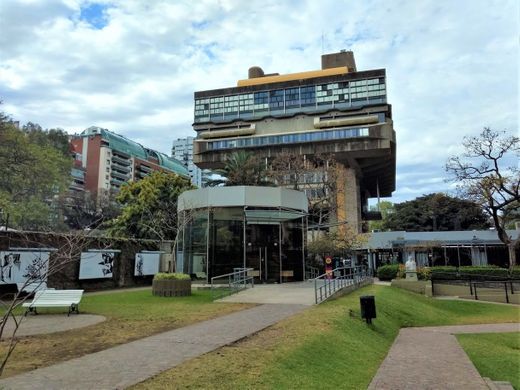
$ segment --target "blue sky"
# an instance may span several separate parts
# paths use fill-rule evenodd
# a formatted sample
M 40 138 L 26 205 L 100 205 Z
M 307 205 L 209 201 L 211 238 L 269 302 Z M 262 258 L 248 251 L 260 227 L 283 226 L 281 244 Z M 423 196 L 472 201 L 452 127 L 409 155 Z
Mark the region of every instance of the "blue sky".
M 255 0 L 246 2 L 238 0 L 158 1 L 2 0 L 0 4 L 0 95 L 4 111 L 22 122 L 33 121 L 45 127 L 61 127 L 74 134 L 92 125 L 102 126 L 135 139 L 145 145 L 169 154 L 173 139 L 193 134 L 193 91 L 235 85 L 237 80 L 247 77 L 247 69 L 254 64 L 268 72 L 286 73 L 319 69 L 321 52 L 333 52 L 345 49 L 354 51 L 359 69 L 387 68 L 388 100 L 392 105 L 394 124 L 397 134 L 397 189 L 391 200 L 398 202 L 436 191 L 451 191 L 451 185 L 445 182 L 444 164 L 448 156 L 459 153 L 462 136 L 476 134 L 485 126 L 518 134 L 518 47 L 520 2 L 513 0 L 372 0 L 368 1 L 314 0 L 293 1 Z

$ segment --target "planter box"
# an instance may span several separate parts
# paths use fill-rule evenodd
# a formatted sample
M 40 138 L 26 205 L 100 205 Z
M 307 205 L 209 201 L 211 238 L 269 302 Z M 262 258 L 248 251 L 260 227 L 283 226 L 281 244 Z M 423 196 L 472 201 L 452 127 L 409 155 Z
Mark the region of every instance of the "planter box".
M 152 294 L 155 296 L 162 296 L 166 297 L 177 296 L 187 296 L 191 295 L 191 280 L 176 280 L 173 279 L 169 280 L 153 280 L 152 289 Z

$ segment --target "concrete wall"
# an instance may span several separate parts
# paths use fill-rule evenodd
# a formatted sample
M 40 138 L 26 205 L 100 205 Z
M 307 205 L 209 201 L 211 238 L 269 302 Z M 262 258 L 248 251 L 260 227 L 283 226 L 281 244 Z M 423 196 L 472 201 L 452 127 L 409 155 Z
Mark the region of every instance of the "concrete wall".
M 60 270 L 48 276 L 47 287 L 62 289 L 70 289 L 79 288 L 87 290 L 95 290 L 142 285 L 151 285 L 153 276 L 134 277 L 135 259 L 135 254 L 142 251 L 153 251 L 162 250 L 166 252 L 171 251 L 171 243 L 155 241 L 119 240 L 103 238 L 87 238 L 80 240 L 67 240 L 62 234 L 40 233 L 0 232 L 0 251 L 13 250 L 17 248 L 56 248 L 58 251 L 51 251 L 49 257 L 49 269 L 56 269 L 57 264 L 63 264 Z M 105 279 L 93 279 L 79 280 L 80 257 L 81 253 L 94 249 L 111 249 L 120 251 L 115 257 L 113 267 L 113 277 Z

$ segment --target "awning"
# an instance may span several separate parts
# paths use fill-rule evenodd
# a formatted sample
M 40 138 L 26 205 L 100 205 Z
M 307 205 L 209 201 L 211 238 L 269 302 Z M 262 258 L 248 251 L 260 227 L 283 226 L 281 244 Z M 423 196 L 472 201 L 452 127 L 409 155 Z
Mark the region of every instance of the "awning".
M 288 221 L 301 218 L 307 215 L 306 213 L 298 211 L 290 210 L 251 210 L 245 209 L 246 223 L 249 224 L 278 224 L 282 222 Z

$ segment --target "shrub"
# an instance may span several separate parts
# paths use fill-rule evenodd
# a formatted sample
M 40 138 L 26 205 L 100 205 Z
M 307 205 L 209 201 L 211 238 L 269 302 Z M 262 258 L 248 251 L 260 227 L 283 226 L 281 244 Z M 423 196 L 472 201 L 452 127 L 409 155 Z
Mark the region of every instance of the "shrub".
M 520 266 L 514 266 L 512 270 L 511 271 L 511 279 L 520 279 Z
M 377 276 L 380 280 L 385 281 L 389 281 L 396 278 L 397 275 L 399 270 L 399 266 L 398 264 L 394 264 L 392 265 L 386 265 L 382 266 L 377 269 Z
M 431 271 L 430 275 L 432 280 L 441 279 L 457 279 L 458 277 L 457 272 L 457 268 L 452 266 L 441 266 L 437 267 L 433 267 L 430 269 Z
M 405 278 L 406 274 L 405 264 L 400 264 L 398 265 L 398 269 L 397 278 L 401 279 L 404 278 Z
M 418 280 L 430 280 L 431 278 L 431 268 L 429 267 L 425 267 L 417 269 L 417 274 Z
M 509 279 L 509 273 L 508 269 L 496 267 L 497 266 L 468 266 L 459 268 L 459 273 L 462 279 L 470 279 L 474 280 L 485 279 Z
M 453 267 L 435 267 L 431 268 L 431 280 L 451 280 L 455 279 L 462 280 L 488 280 L 507 279 L 510 277 L 509 272 L 507 269 L 494 266 L 465 266 L 457 268 Z
M 154 275 L 154 280 L 191 280 L 190 275 L 182 273 L 158 273 Z

